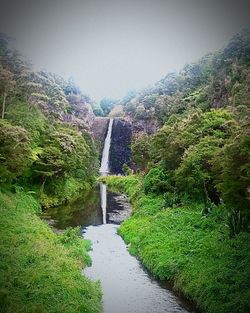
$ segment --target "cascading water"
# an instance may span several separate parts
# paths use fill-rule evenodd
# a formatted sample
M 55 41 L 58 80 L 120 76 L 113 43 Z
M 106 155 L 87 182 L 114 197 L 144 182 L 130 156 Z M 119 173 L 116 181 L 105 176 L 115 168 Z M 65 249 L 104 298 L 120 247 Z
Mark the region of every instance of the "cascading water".
M 89 252 L 92 260 L 92 266 L 85 269 L 85 275 L 91 279 L 100 281 L 102 286 L 103 294 L 103 313 L 176 313 L 188 313 L 185 309 L 181 308 L 177 301 L 176 297 L 164 288 L 163 288 L 146 273 L 145 273 L 137 259 L 130 255 L 125 244 L 122 239 L 117 233 L 118 225 L 110 223 L 110 209 L 116 204 L 111 202 L 110 194 L 107 194 L 107 186 L 100 182 L 100 195 L 102 214 L 102 225 L 94 226 L 89 226 L 84 229 L 84 237 L 92 241 L 92 251 Z M 109 154 L 111 142 L 113 119 L 110 119 L 107 134 L 104 145 L 100 170 L 100 175 L 105 176 L 109 174 Z M 117 215 L 114 209 L 112 214 Z
M 113 119 L 110 119 L 108 129 L 107 136 L 106 136 L 103 150 L 101 163 L 100 172 L 101 176 L 104 176 L 108 174 L 109 172 L 109 154 L 111 141 L 112 127 L 113 123 Z
M 106 176 L 109 172 L 109 154 L 111 142 L 112 128 L 113 123 L 113 119 L 110 119 L 108 129 L 107 136 L 106 136 L 103 150 L 101 164 L 100 171 L 99 171 L 101 176 Z M 103 217 L 103 224 L 106 224 L 106 217 L 107 197 L 107 187 L 105 184 L 101 183 L 100 184 L 100 191 L 101 205 Z
M 62 222 L 68 226 L 75 226 L 82 225 L 84 237 L 92 241 L 92 249 L 89 253 L 92 260 L 92 266 L 84 269 L 84 273 L 89 279 L 101 282 L 103 294 L 103 313 L 189 313 L 179 305 L 180 301 L 169 291 L 145 272 L 136 258 L 129 254 L 127 247 L 122 239 L 117 233 L 118 225 L 128 217 L 131 212 L 128 203 L 119 202 L 118 198 L 123 196 L 108 192 L 106 184 L 100 184 L 100 197 L 97 202 L 91 197 L 85 197 L 80 200 L 80 208 L 76 202 L 72 207 L 60 209 L 56 209 L 57 215 L 62 217 Z M 100 171 L 100 175 L 104 176 L 109 174 L 109 153 L 112 134 L 113 119 L 109 121 L 108 130 L 104 146 Z M 70 219 L 65 218 L 65 212 L 68 212 Z M 53 218 L 57 219 L 54 214 Z M 115 129 L 113 126 L 113 133 Z

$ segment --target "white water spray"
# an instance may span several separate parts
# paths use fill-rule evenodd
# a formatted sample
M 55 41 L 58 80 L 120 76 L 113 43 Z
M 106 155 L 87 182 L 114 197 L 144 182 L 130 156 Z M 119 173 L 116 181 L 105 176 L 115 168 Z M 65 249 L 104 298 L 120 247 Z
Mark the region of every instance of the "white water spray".
M 108 129 L 107 136 L 106 136 L 103 150 L 101 164 L 100 170 L 101 176 L 104 176 L 109 173 L 109 154 L 111 141 L 112 127 L 113 123 L 113 119 L 110 119 Z
M 113 119 L 110 119 L 109 123 L 108 130 L 105 140 L 102 156 L 100 171 L 101 176 L 106 176 L 109 172 L 109 156 L 111 141 L 112 127 L 113 123 Z M 100 184 L 100 191 L 101 205 L 103 217 L 103 224 L 106 224 L 106 218 L 107 198 L 107 187 L 105 184 L 101 183 Z

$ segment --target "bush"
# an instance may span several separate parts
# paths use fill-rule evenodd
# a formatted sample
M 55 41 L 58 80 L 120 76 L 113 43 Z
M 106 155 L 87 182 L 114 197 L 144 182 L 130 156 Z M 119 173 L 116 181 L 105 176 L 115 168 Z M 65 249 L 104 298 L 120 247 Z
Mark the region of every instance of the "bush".
M 181 200 L 179 194 L 175 191 L 171 192 L 168 192 L 164 193 L 164 207 L 166 208 L 171 207 L 169 208 L 173 207 L 176 207 L 181 205 Z
M 157 168 L 152 168 L 144 178 L 143 181 L 143 187 L 146 194 L 151 193 L 159 194 L 164 192 L 172 188 L 171 184 L 170 177 L 162 168 L 156 167 Z
M 134 163 L 135 161 L 136 166 L 138 166 L 141 170 L 145 170 L 147 167 L 150 160 L 150 153 L 151 149 L 152 139 L 149 135 L 145 134 L 141 135 L 137 138 L 134 141 L 131 146 L 132 154 L 132 159 Z
M 30 144 L 30 140 L 28 132 L 24 128 L 17 126 L 13 126 L 8 122 L 4 120 L 0 120 L 0 183 L 6 182 L 10 182 L 20 176 L 27 169 L 31 162 L 30 160 L 31 154 Z
M 249 191 L 250 179 L 250 143 L 249 130 L 242 130 L 242 131 L 235 136 L 231 138 L 221 151 L 220 154 L 215 155 L 213 162 L 214 166 L 214 170 L 217 174 L 217 188 L 221 191 L 223 199 L 230 210 L 240 212 L 241 218 L 246 220 L 246 222 L 241 224 L 244 230 L 250 222 L 250 195 Z

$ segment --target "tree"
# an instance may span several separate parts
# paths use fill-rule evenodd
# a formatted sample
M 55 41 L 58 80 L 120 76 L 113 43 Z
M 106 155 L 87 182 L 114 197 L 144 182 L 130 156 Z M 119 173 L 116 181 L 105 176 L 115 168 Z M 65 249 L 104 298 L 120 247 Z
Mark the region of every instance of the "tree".
M 177 169 L 181 162 L 185 152 L 190 146 L 198 144 L 201 139 L 207 136 L 211 136 L 217 138 L 229 138 L 235 127 L 235 122 L 232 118 L 231 114 L 226 110 L 221 109 L 213 110 L 204 113 L 200 110 L 195 109 L 185 113 L 178 118 L 175 116 L 158 131 L 153 137 L 152 152 L 153 159 L 156 161 L 161 160 L 167 170 L 173 170 Z
M 91 182 L 93 174 L 95 170 L 95 164 L 91 160 L 95 160 L 96 156 L 89 138 L 85 138 L 82 133 L 69 127 L 56 125 L 50 128 L 44 135 L 44 141 L 41 146 L 41 148 L 33 164 L 32 169 L 34 176 L 38 178 L 41 182 L 41 194 L 44 190 L 46 182 L 53 182 L 64 179 L 66 177 L 73 177 L 77 179 L 80 179 L 86 182 Z
M 241 225 L 242 227 L 246 227 L 250 220 L 250 192 L 249 188 L 250 184 L 250 136 L 249 129 L 243 129 L 230 139 L 228 143 L 223 148 L 215 157 L 213 162 L 214 166 L 214 170 L 217 174 L 217 188 L 221 193 L 224 200 L 229 209 L 233 211 L 240 212 L 242 217 L 245 219 L 245 225 Z
M 40 145 L 41 137 L 42 134 L 45 130 L 46 126 L 46 118 L 42 113 L 37 106 L 24 102 L 18 101 L 14 100 L 9 104 L 8 109 L 7 120 L 11 121 L 12 125 L 20 126 L 24 128 L 28 131 L 30 135 L 32 148 Z
M 1 116 L 3 120 L 5 116 L 6 105 L 6 101 L 7 97 L 15 85 L 14 76 L 10 71 L 1 67 L 0 68 L 0 92 L 2 96 L 3 100 L 2 101 L 2 111 Z
M 99 103 L 93 102 L 91 104 L 93 111 L 96 117 L 97 116 L 104 116 L 104 113 Z
M 149 160 L 150 162 L 151 157 L 150 153 L 151 149 L 152 139 L 149 135 L 145 134 L 142 135 L 136 138 L 132 144 L 131 148 L 132 152 L 132 159 L 135 164 L 142 170 L 145 170 L 147 167 Z
M 100 106 L 102 109 L 105 117 L 106 116 L 107 116 L 110 112 L 114 106 L 117 102 L 118 101 L 110 98 L 103 98 L 100 102 Z
M 20 176 L 28 167 L 31 163 L 31 158 L 30 139 L 26 130 L 18 126 L 13 126 L 3 119 L 0 123 L 0 182 L 10 182 L 14 179 Z
M 219 203 L 219 194 L 215 187 L 215 178 L 214 174 L 212 170 L 212 164 L 213 156 L 222 148 L 220 148 L 223 144 L 223 139 L 210 136 L 208 136 L 201 139 L 199 143 L 195 145 L 191 145 L 185 152 L 182 158 L 182 160 L 179 166 L 175 172 L 175 181 L 179 191 L 183 192 L 188 194 L 197 200 L 204 200 L 206 206 L 207 201 L 211 201 L 217 204 Z

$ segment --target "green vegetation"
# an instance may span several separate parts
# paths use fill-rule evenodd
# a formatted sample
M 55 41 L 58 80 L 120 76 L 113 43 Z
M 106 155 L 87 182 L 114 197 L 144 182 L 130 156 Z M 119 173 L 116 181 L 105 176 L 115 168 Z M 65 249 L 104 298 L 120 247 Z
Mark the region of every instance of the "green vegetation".
M 187 64 L 179 73 L 169 73 L 162 79 L 153 86 L 136 93 L 131 93 L 121 100 L 125 110 L 134 120 L 140 122 L 144 120 L 146 124 L 150 125 L 150 123 L 155 122 L 159 125 L 163 125 L 173 114 L 180 114 L 189 109 L 201 109 L 205 111 L 212 108 L 219 108 L 227 106 L 238 108 L 248 107 L 250 98 L 249 81 L 250 74 L 249 67 L 250 61 L 249 57 L 250 53 L 250 35 L 248 30 L 243 30 L 242 32 L 234 36 L 225 48 L 217 52 L 207 54 L 197 62 L 191 64 Z
M 215 53 L 208 54 L 196 63 L 186 65 L 180 73 L 170 73 L 153 86 L 139 92 L 130 92 L 121 102 L 106 98 L 98 104 L 82 93 L 71 78 L 68 82 L 56 75 L 42 71 L 34 72 L 29 64 L 14 50 L 9 48 L 7 38 L 0 35 L 0 189 L 6 191 L 0 193 L 1 226 L 0 297 L 2 312 L 100 312 L 100 293 L 99 286 L 88 281 L 80 272 L 81 264 L 89 264 L 90 260 L 86 252 L 89 244 L 77 237 L 76 230 L 69 229 L 62 235 L 55 235 L 38 217 L 38 201 L 45 209 L 75 200 L 80 193 L 94 186 L 97 174 L 98 160 L 96 145 L 89 130 L 94 111 L 99 116 L 120 116 L 132 122 L 133 135 L 132 150 L 132 170 L 126 164 L 123 171 L 129 176 L 103 178 L 113 189 L 127 193 L 134 207 L 133 216 L 121 225 L 120 232 L 124 239 L 131 244 L 130 251 L 139 257 L 147 268 L 159 278 L 171 280 L 175 288 L 194 301 L 201 310 L 207 313 L 249 313 L 250 254 L 248 250 L 250 222 L 250 145 L 249 135 L 250 77 L 250 31 L 244 30 L 233 38 L 225 48 Z
M 1 110 L 0 131 L 0 236 L 0 307 L 1 313 L 19 312 L 84 313 L 96 313 L 101 311 L 101 293 L 99 285 L 91 282 L 81 274 L 82 269 L 91 262 L 87 252 L 91 244 L 78 236 L 79 229 L 67 229 L 63 235 L 57 235 L 37 216 L 41 213 L 40 204 L 45 208 L 59 205 L 73 200 L 79 196 L 81 192 L 89 190 L 95 183 L 98 165 L 98 157 L 94 142 L 88 130 L 88 110 L 91 100 L 81 93 L 71 79 L 67 82 L 60 77 L 46 72 L 33 72 L 31 66 L 14 50 L 9 48 L 7 39 L 1 35 L 0 40 L 0 106 Z
M 130 252 L 138 256 L 146 268 L 159 278 L 172 281 L 175 288 L 194 301 L 202 311 L 212 313 L 226 313 L 231 312 L 244 313 L 248 312 L 250 308 L 249 304 L 250 254 L 248 247 L 250 238 L 249 233 L 243 232 L 230 239 L 227 218 L 227 211 L 223 205 L 215 207 L 205 216 L 200 213 L 203 207 L 200 203 L 191 202 L 183 197 L 178 205 L 169 206 L 162 195 L 157 195 L 150 193 L 146 195 L 143 191 L 143 177 L 130 175 L 126 177 L 119 177 L 111 176 L 104 179 L 113 190 L 127 193 L 133 205 L 133 215 L 121 225 L 119 231 L 126 242 L 130 244 Z
M 171 203 L 171 195 L 178 202 L 178 198 L 187 198 L 191 201 L 202 203 L 204 215 L 214 206 L 224 202 L 229 214 L 231 237 L 242 231 L 248 231 L 250 220 L 250 198 L 249 194 L 250 176 L 249 108 L 249 99 L 250 95 L 249 82 L 249 66 L 250 36 L 249 31 L 243 30 L 240 34 L 236 35 L 223 50 L 206 56 L 196 63 L 187 66 L 178 74 L 169 74 L 152 88 L 143 91 L 124 103 L 125 111 L 134 119 L 135 123 L 142 123 L 150 125 L 154 122 L 162 126 L 153 134 L 137 134 L 132 144 L 132 157 L 136 168 L 143 171 L 146 175 L 144 181 L 145 192 L 164 193 Z M 143 106 L 141 110 L 142 116 L 138 117 L 138 109 Z
M 96 116 L 104 116 L 104 114 L 103 110 L 100 105 L 99 103 L 93 102 L 91 106 L 92 106 L 93 111 Z
M 16 193 L 4 192 L 0 192 L 0 209 L 1 213 L 0 230 L 1 234 L 0 265 L 0 302 L 1 312 L 6 313 L 41 312 L 61 313 L 100 312 L 100 299 L 101 297 L 99 285 L 91 282 L 81 274 L 81 268 L 90 262 L 87 252 L 89 248 L 89 242 L 85 241 L 77 236 L 78 229 L 70 229 L 61 235 L 54 234 L 51 230 L 37 215 L 40 211 L 40 207 L 37 201 L 30 195 L 20 191 Z
M 130 175 L 127 168 L 127 177 L 109 177 L 105 179 L 111 188 L 127 194 L 131 200 L 134 209 L 132 217 L 121 225 L 120 232 L 126 242 L 130 243 L 130 252 L 139 257 L 148 270 L 161 279 L 171 280 L 175 288 L 194 301 L 204 313 L 226 313 L 230 312 L 247 313 L 250 309 L 249 301 L 250 261 L 249 245 L 250 233 L 250 163 L 249 116 L 250 33 L 244 30 L 233 38 L 223 50 L 206 56 L 196 63 L 188 65 L 178 74 L 170 74 L 152 87 L 135 94 L 123 100 L 124 110 L 128 118 L 133 120 L 134 130 L 134 138 L 131 146 L 132 150 L 133 169 L 141 174 L 137 176 Z
M 5 37 L 0 37 L 0 57 L 0 95 L 2 114 L 2 119 L 0 123 L 0 185 L 20 185 L 27 190 L 32 190 L 36 193 L 44 207 L 55 206 L 74 199 L 84 190 L 89 189 L 94 184 L 98 166 L 98 157 L 95 144 L 87 129 L 88 124 L 79 123 L 79 114 L 82 120 L 88 118 L 87 114 L 88 104 L 92 101 L 86 96 L 81 94 L 79 89 L 70 78 L 67 83 L 60 77 L 50 73 L 42 72 L 33 72 L 31 67 L 15 50 L 8 48 L 8 42 Z
M 155 135 L 138 137 L 132 146 L 133 160 L 138 160 L 138 166 L 146 172 L 144 180 L 144 189 L 146 193 L 151 192 L 157 194 L 167 193 L 170 195 L 189 198 L 190 201 L 199 202 L 203 204 L 204 213 L 208 211 L 213 204 L 217 205 L 223 200 L 230 214 L 239 217 L 238 224 L 238 230 L 248 230 L 250 216 L 249 211 L 250 204 L 248 187 L 250 182 L 249 168 L 250 160 L 248 131 L 242 127 L 241 123 L 233 113 L 226 109 L 214 109 L 204 112 L 197 109 L 193 111 L 188 111 L 168 121 Z M 232 236 L 235 232 L 235 226 L 231 225 Z M 145 137 L 148 144 L 144 145 Z
M 108 116 L 108 115 L 117 102 L 118 101 L 110 98 L 103 98 L 100 102 L 100 106 L 103 112 L 103 116 Z

